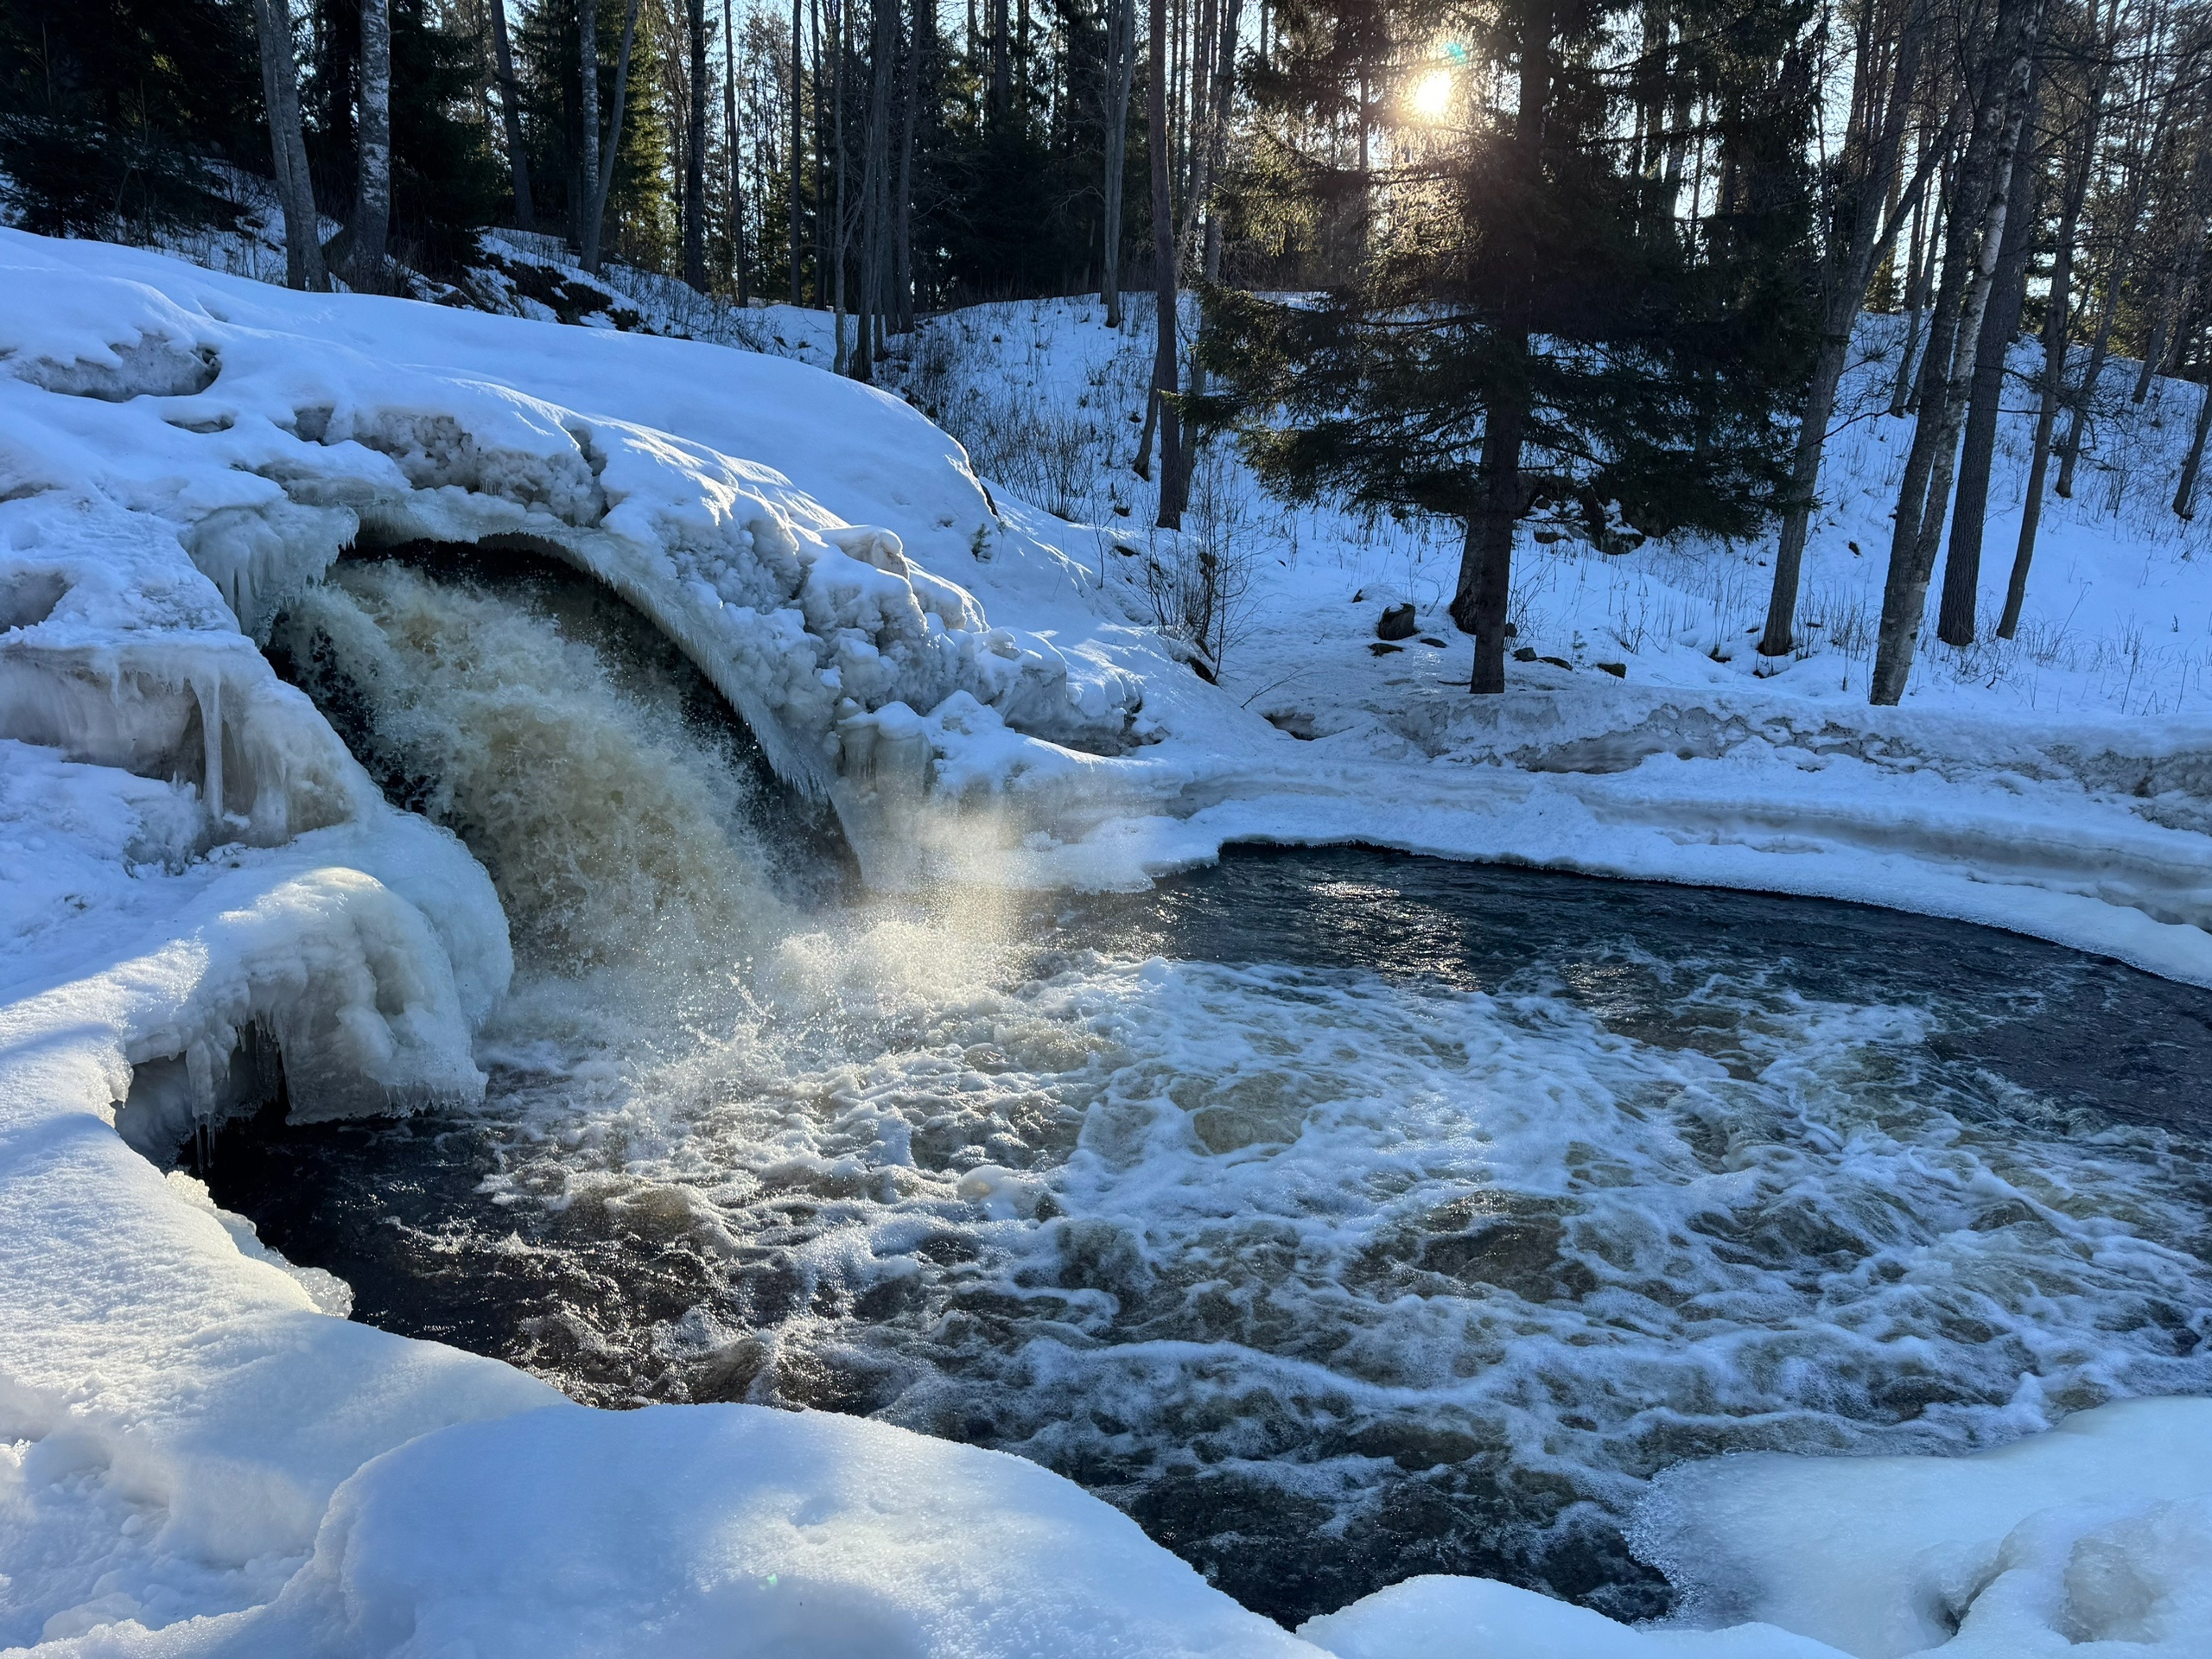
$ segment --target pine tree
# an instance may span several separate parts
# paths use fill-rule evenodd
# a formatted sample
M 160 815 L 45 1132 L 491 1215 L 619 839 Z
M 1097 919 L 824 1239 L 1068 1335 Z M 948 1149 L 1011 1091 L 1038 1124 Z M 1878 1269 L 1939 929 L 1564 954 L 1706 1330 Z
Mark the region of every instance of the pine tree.
M 1354 130 L 1304 169 L 1325 194 L 1351 184 L 1355 252 L 1348 274 L 1317 304 L 1298 304 L 1211 289 L 1200 356 L 1226 390 L 1192 407 L 1211 426 L 1236 423 L 1245 452 L 1268 482 L 1295 499 L 1338 493 L 1359 505 L 1459 521 L 1464 543 L 1453 620 L 1478 642 L 1471 690 L 1502 691 L 1515 526 L 1541 509 L 1607 550 L 1681 529 L 1746 535 L 1776 501 L 1783 476 L 1783 407 L 1803 374 L 1812 330 L 1802 269 L 1808 191 L 1801 161 L 1813 89 L 1796 40 L 1802 13 L 1765 14 L 1768 38 L 1734 38 L 1694 67 L 1713 118 L 1713 209 L 1686 221 L 1652 208 L 1654 185 L 1613 141 L 1628 84 L 1603 67 L 1612 39 L 1632 18 L 1595 0 L 1512 0 L 1495 11 L 1452 10 L 1439 20 L 1438 38 L 1459 48 L 1424 57 L 1402 41 L 1359 36 L 1364 8 L 1333 29 L 1314 10 L 1285 18 L 1276 105 L 1344 111 Z M 1417 112 L 1408 95 L 1450 75 L 1450 108 Z M 1364 69 L 1338 49 L 1348 36 L 1393 56 Z M 1379 144 L 1365 132 L 1371 96 L 1388 116 Z M 1490 107 L 1478 95 L 1494 84 L 1510 90 Z
M 220 158 L 263 172 L 270 166 L 252 11 L 225 0 L 110 0 L 92 6 L 56 0 L 0 0 L 0 188 L 26 228 L 44 234 L 114 234 L 221 219 L 224 206 L 211 192 L 203 162 Z

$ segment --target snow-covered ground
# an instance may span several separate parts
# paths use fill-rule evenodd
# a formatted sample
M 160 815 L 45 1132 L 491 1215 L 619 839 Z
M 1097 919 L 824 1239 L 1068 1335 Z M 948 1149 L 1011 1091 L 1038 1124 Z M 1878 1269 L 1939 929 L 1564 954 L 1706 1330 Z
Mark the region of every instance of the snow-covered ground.
M 1240 840 L 1338 841 L 1856 899 L 2012 927 L 2212 986 L 2212 746 L 2205 729 L 2210 557 L 2145 509 L 2185 419 L 2130 426 L 2139 486 L 2054 514 L 2023 645 L 1977 659 L 1933 652 L 1905 709 L 1870 712 L 1859 696 L 1895 423 L 1853 425 L 1808 575 L 1815 645 L 1769 680 L 1738 642 L 1762 599 L 1756 550 L 1654 548 L 1621 557 L 1533 542 L 1515 615 L 1530 650 L 1503 699 L 1466 696 L 1467 647 L 1436 613 L 1456 551 L 1447 537 L 1269 506 L 1229 461 L 1208 464 L 1190 534 L 1231 554 L 1249 585 L 1213 686 L 1161 638 L 1152 594 L 1179 549 L 1143 532 L 1145 493 L 1097 456 L 1127 452 L 1139 340 L 1106 334 L 1079 304 L 992 308 L 931 323 L 903 385 L 969 440 L 976 461 L 906 404 L 772 353 L 823 354 L 821 320 L 775 307 L 754 314 L 769 354 L 398 300 L 295 295 L 146 252 L 0 232 L 0 1642 L 65 1654 L 1050 1654 L 1627 1655 L 2190 1653 L 2212 1609 L 2212 1405 L 2188 1400 L 2112 1405 L 2002 1451 L 1961 1460 L 1730 1459 L 1668 1477 L 1644 1516 L 1644 1546 L 1690 1596 L 1685 1629 L 1643 1631 L 1480 1580 L 1404 1584 L 1290 1635 L 1235 1605 L 1107 1506 L 1021 1461 L 858 1421 L 724 1406 L 594 1414 L 508 1367 L 346 1322 L 342 1285 L 273 1259 L 195 1186 L 143 1158 L 250 1096 L 273 1040 L 296 1096 L 335 1112 L 402 1109 L 482 1089 L 470 1040 L 511 972 L 506 925 L 486 874 L 451 835 L 387 806 L 311 703 L 275 677 L 253 639 L 351 543 L 490 542 L 548 551 L 597 576 L 658 624 L 745 715 L 784 778 L 833 802 L 874 880 L 1131 884 Z M 1413 600 L 1430 632 L 1378 655 L 1372 625 L 1385 594 Z

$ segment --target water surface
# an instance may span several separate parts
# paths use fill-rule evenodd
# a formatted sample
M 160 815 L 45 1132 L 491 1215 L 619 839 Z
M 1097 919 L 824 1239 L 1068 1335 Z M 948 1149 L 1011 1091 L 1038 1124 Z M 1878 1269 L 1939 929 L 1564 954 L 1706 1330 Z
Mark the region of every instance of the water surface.
M 391 1124 L 232 1126 L 214 1145 L 210 1185 L 288 1255 L 349 1280 L 359 1319 L 513 1360 L 593 1403 L 735 1400 L 855 1411 L 1033 1458 L 1100 1492 L 1247 1604 L 1293 1622 L 1420 1571 L 1498 1575 L 1631 1618 L 1662 1608 L 1665 1586 L 1627 1553 L 1619 1529 L 1649 1474 L 1679 1459 L 1735 1450 L 1964 1452 L 2123 1395 L 2212 1390 L 2212 1273 L 2206 1265 L 2212 1007 L 2205 994 L 2025 938 L 1859 907 L 1440 862 L 1360 849 L 1246 850 L 1141 895 L 867 903 L 819 874 L 803 828 L 666 662 L 541 571 L 458 582 L 377 566 L 353 571 L 288 626 L 294 667 L 385 780 L 471 841 L 516 918 L 518 985 L 480 1046 L 492 1087 L 482 1108 Z

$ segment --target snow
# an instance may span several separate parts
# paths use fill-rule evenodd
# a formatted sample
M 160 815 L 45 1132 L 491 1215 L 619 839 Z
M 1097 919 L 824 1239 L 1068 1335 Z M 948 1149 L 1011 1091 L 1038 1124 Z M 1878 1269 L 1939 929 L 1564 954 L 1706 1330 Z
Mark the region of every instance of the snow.
M 1929 660 L 1919 696 L 1893 712 L 1859 706 L 1836 625 L 1778 677 L 1758 681 L 1713 582 L 1729 550 L 1532 554 L 1518 626 L 1568 666 L 1516 662 L 1509 698 L 1465 698 L 1466 643 L 1368 649 L 1388 582 L 1434 628 L 1445 550 L 1312 518 L 1268 520 L 1232 473 L 1202 487 L 1270 571 L 1214 688 L 1158 635 L 1138 569 L 1172 546 L 1128 532 L 1113 507 L 1043 472 L 987 492 L 961 447 L 899 399 L 765 353 L 382 298 L 297 296 L 143 251 L 0 234 L 0 1646 L 76 1655 L 553 1655 L 653 1651 L 858 1654 L 1783 1655 L 2183 1655 L 2212 1614 L 2212 1403 L 2133 1401 L 1971 1459 L 1727 1458 L 1668 1476 L 1643 1522 L 1648 1549 L 1695 1593 L 1679 1628 L 1640 1630 L 1483 1580 L 1414 1580 L 1288 1634 L 1236 1606 L 1106 1505 L 1028 1463 L 861 1421 L 727 1406 L 592 1413 L 510 1367 L 347 1322 L 345 1286 L 283 1262 L 149 1155 L 256 1099 L 278 1053 L 297 1114 L 397 1111 L 481 1090 L 472 1040 L 511 976 L 508 919 L 485 872 L 451 835 L 387 805 L 311 702 L 277 679 L 255 645 L 352 545 L 480 542 L 551 553 L 604 582 L 673 639 L 746 717 L 785 778 L 834 802 L 873 880 L 1131 885 L 1243 840 L 1347 841 L 1615 874 L 1847 898 L 2014 928 L 2212 985 L 2212 752 L 2204 741 L 2206 583 L 2197 543 L 2111 508 L 2055 514 L 2031 653 Z M 1137 341 L 1082 329 L 1075 306 L 1033 312 L 1018 364 L 941 361 L 908 390 L 946 407 L 996 373 L 1032 423 L 1078 424 Z M 1811 607 L 1845 615 L 1847 541 L 1873 533 L 1883 435 L 1841 448 L 1852 486 L 1815 538 Z M 963 1195 L 1007 1217 L 1036 1203 L 1026 1177 L 993 1166 L 967 1173 Z M 760 341 L 820 355 L 818 319 L 768 308 Z M 2144 642 L 2154 599 L 2174 640 Z
M 1801 1460 L 1755 1453 L 1680 1467 L 1662 1477 L 1642 1516 L 1643 1550 L 1692 1594 L 1693 1617 L 1733 1618 L 1749 1612 L 1867 1659 L 1936 1652 L 1961 1659 L 2022 1659 L 2094 1652 L 2100 1658 L 2202 1650 L 2212 1607 L 2212 1401 L 2158 1399 L 2122 1402 L 2069 1417 L 2054 1431 L 1949 1462 L 1904 1457 Z
M 1430 1575 L 1408 1580 L 1300 1627 L 1300 1636 L 1340 1659 L 1482 1659 L 1490 1655 L 1510 1655 L 1514 1659 L 1668 1659 L 1668 1656 L 1700 1656 L 1702 1659 L 1836 1659 L 1838 1649 L 1768 1624 L 1751 1622 L 1715 1632 L 1635 1630 L 1581 1608 L 1496 1581 Z
M 837 721 L 896 701 L 931 707 L 964 690 L 1039 737 L 1110 748 L 1126 742 L 1139 693 L 1129 676 L 1096 674 L 1087 694 L 1070 695 L 1070 664 L 1047 640 L 975 626 L 981 614 L 953 583 L 904 574 L 902 545 L 929 563 L 967 546 L 990 516 L 957 448 L 893 399 L 856 390 L 833 412 L 803 417 L 816 372 L 770 357 L 715 352 L 714 384 L 701 385 L 697 346 L 353 296 L 300 300 L 146 254 L 10 234 L 8 281 L 18 301 L 0 327 L 0 413 L 30 523 L 11 537 L 18 550 L 49 538 L 43 526 L 86 493 L 175 528 L 246 632 L 256 635 L 353 539 L 520 542 L 559 555 L 604 580 L 678 642 L 748 720 L 781 773 L 817 793 L 833 793 Z M 851 540 L 858 558 L 821 532 L 874 530 Z M 529 391 L 511 384 L 526 353 Z M 793 469 L 808 476 L 812 494 L 786 481 Z
M 1232 615 L 1220 696 L 1109 624 L 1091 623 L 1090 649 L 1146 675 L 1146 710 L 1166 740 L 1121 760 L 1012 756 L 989 726 L 938 734 L 940 787 L 988 801 L 1006 841 L 1001 880 L 1126 886 L 1213 857 L 1228 841 L 1332 842 L 1882 904 L 2037 935 L 2198 984 L 2212 983 L 2212 521 L 2185 526 L 2164 509 L 2198 391 L 2162 379 L 2143 411 L 2115 410 L 2075 500 L 2049 511 L 2020 641 L 1956 652 L 1927 637 L 1910 696 L 1894 711 L 1864 703 L 1889 505 L 1910 424 L 1886 417 L 1888 320 L 1874 318 L 1850 379 L 1807 558 L 1804 645 L 1777 671 L 1749 647 L 1766 601 L 1764 547 L 1656 544 L 1617 557 L 1537 524 L 1518 550 L 1513 613 L 1521 651 L 1502 700 L 1466 695 L 1472 648 L 1443 614 L 1459 555 L 1457 527 L 1276 505 L 1220 446 L 1200 463 L 1184 540 L 1221 549 L 1251 583 Z M 925 325 L 903 386 L 964 435 L 1008 523 L 1103 579 L 1110 617 L 1153 618 L 1144 568 L 1175 557 L 1176 538 L 1145 528 L 1151 494 L 1125 467 L 1151 353 L 1140 327 L 1117 335 L 1080 299 L 982 306 Z M 2010 563 L 2028 416 L 2004 419 L 1983 571 L 1984 624 L 1996 617 Z M 1065 601 L 987 564 L 966 580 L 988 603 L 1052 611 L 1063 651 L 1077 626 Z M 1376 655 L 1375 621 L 1400 600 L 1415 602 L 1421 634 Z M 2133 375 L 2114 365 L 2108 388 L 2120 396 Z

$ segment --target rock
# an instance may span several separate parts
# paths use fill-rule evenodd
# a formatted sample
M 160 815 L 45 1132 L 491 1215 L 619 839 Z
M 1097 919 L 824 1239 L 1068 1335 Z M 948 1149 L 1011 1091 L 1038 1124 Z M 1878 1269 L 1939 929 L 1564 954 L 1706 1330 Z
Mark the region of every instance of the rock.
M 1421 643 L 1439 649 L 1446 649 L 1446 643 L 1443 639 L 1430 636 L 1421 636 Z
M 1383 640 L 1399 640 L 1413 637 L 1418 631 L 1415 607 L 1411 602 L 1406 602 L 1393 606 L 1382 612 L 1376 626 L 1376 637 Z
M 1378 657 L 1401 653 L 1403 648 L 1394 644 L 1375 643 L 1370 645 L 1370 652 Z
M 1533 647 L 1522 646 L 1516 649 L 1512 654 L 1515 660 L 1524 663 L 1538 661 L 1538 653 Z
M 1625 679 L 1627 671 L 1625 664 L 1600 662 L 1594 665 L 1600 671 L 1619 678 Z

